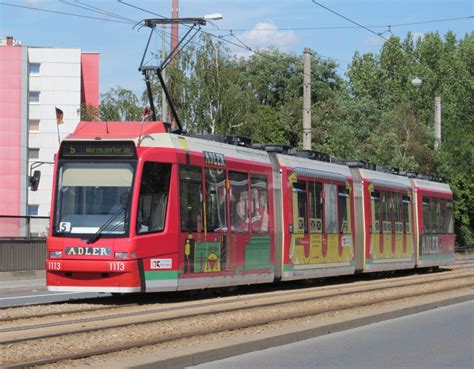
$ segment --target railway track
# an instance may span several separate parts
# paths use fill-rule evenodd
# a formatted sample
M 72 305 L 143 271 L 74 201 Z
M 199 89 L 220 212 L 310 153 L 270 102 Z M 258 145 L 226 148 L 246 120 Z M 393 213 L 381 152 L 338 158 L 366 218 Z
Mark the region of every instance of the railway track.
M 127 310 L 132 309 L 136 310 L 130 314 L 142 315 L 166 312 L 170 310 L 183 310 L 203 306 L 210 306 L 216 304 L 230 303 L 237 302 L 243 299 L 250 300 L 266 299 L 270 294 L 276 297 L 281 296 L 285 298 L 292 295 L 300 295 L 314 291 L 326 297 L 341 293 L 345 289 L 353 289 L 357 292 L 367 290 L 366 286 L 371 289 L 387 285 L 387 281 L 393 279 L 395 284 L 408 283 L 404 281 L 412 280 L 411 284 L 415 284 L 421 281 L 427 282 L 439 280 L 440 276 L 436 274 L 416 274 L 396 278 L 392 277 L 368 281 L 360 281 L 344 285 L 337 284 L 335 285 L 311 287 L 307 286 L 303 289 L 278 291 L 256 294 L 227 297 L 214 301 L 199 300 L 195 301 L 184 301 L 177 303 L 170 302 L 164 303 L 143 304 L 139 302 L 120 305 L 99 306 L 88 305 L 84 307 L 71 309 L 70 305 L 60 303 L 29 307 L 22 313 L 14 313 L 18 311 L 23 311 L 23 308 L 10 308 L 10 313 L 0 316 L 0 334 L 8 331 L 10 326 L 16 329 L 28 329 L 29 323 L 42 318 L 52 318 L 41 326 L 49 326 L 86 322 L 91 319 L 83 315 L 95 314 L 103 312 L 99 319 L 108 320 L 128 315 Z M 458 275 L 471 275 L 463 267 L 446 273 L 451 277 Z M 46 312 L 42 309 L 52 309 L 52 311 Z
M 186 291 L 176 293 L 162 292 L 158 297 L 154 294 L 116 297 L 103 297 L 99 300 L 90 298 L 67 301 L 44 303 L 37 303 L 18 306 L 0 307 L 0 329 L 4 322 L 20 321 L 27 319 L 54 317 L 61 315 L 62 317 L 77 314 L 102 311 L 108 314 L 112 311 L 132 307 L 156 305 L 157 303 L 169 305 L 175 303 L 183 304 L 192 301 L 215 297 L 212 290 L 204 290 L 197 293 Z M 218 297 L 235 297 L 236 293 L 240 295 L 245 295 L 259 293 L 267 293 L 273 291 L 277 288 L 284 289 L 287 294 L 289 290 L 314 287 L 321 290 L 336 289 L 343 283 L 353 283 L 361 286 L 365 283 L 385 283 L 387 279 L 394 279 L 420 277 L 424 275 L 429 278 L 435 274 L 426 272 L 430 269 L 418 269 L 416 275 L 410 270 L 402 270 L 387 274 L 387 273 L 381 275 L 376 273 L 331 277 L 313 281 L 302 281 L 286 282 L 277 287 L 273 284 L 267 285 L 238 286 L 238 292 L 227 290 L 220 291 Z M 458 266 L 452 266 L 448 269 L 442 269 L 437 272 L 443 273 L 447 272 L 453 273 L 468 267 L 466 264 Z
M 146 311 L 132 311 L 106 316 L 98 316 L 81 319 L 59 319 L 55 321 L 28 323 L 29 319 L 25 318 L 23 324 L 0 329 L 0 349 L 7 351 L 2 367 L 11 368 L 49 364 L 146 346 L 161 345 L 183 339 L 189 339 L 208 334 L 261 326 L 291 319 L 303 319 L 322 314 L 337 313 L 338 311 L 388 303 L 405 299 L 443 293 L 457 289 L 464 289 L 472 294 L 474 285 L 474 270 L 460 269 L 452 272 L 401 278 L 387 283 L 387 279 L 361 283 L 356 285 L 342 285 L 299 290 L 279 291 L 265 295 L 256 295 L 201 302 L 196 302 L 183 305 L 160 307 Z M 45 354 L 31 349 L 33 347 L 54 347 Z M 123 342 L 123 337 L 127 337 L 127 342 Z M 76 343 L 71 348 L 71 341 Z

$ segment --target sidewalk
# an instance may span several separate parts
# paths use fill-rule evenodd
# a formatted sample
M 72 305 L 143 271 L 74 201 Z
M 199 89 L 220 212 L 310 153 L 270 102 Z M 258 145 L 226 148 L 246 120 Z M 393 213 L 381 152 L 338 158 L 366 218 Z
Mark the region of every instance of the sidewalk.
M 0 294 L 5 294 L 11 292 L 35 291 L 46 290 L 45 277 L 45 270 L 38 270 L 34 271 L 8 272 L 0 272 Z

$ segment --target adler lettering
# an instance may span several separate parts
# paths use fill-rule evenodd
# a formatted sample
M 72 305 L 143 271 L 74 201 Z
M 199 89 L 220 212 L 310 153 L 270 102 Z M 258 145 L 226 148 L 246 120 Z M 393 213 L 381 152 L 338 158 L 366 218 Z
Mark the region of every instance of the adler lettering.
M 65 252 L 66 255 L 77 256 L 109 256 L 112 250 L 108 247 L 66 247 Z

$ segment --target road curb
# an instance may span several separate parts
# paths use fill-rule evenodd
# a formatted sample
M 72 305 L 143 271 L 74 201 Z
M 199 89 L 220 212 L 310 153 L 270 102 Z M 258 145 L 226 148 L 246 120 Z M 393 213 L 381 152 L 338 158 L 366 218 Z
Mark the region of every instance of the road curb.
M 418 305 L 414 305 L 398 309 L 338 322 L 334 321 L 329 324 L 313 323 L 291 329 L 274 330 L 270 332 L 237 337 L 227 340 L 216 347 L 216 343 L 201 344 L 190 348 L 170 350 L 159 354 L 151 354 L 111 363 L 103 367 L 146 369 L 177 369 L 195 365 L 274 347 L 301 341 L 308 339 L 355 328 L 379 322 L 451 305 L 474 300 L 474 294 L 468 294 L 425 303 Z

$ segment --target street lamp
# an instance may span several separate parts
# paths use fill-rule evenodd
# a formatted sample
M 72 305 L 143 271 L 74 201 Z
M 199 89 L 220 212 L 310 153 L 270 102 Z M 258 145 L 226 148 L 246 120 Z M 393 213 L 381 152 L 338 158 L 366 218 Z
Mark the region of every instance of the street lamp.
M 435 120 L 434 124 L 435 130 L 435 150 L 439 150 L 440 149 L 441 141 L 441 97 L 436 95 L 435 100 Z M 420 77 L 415 77 L 411 82 L 413 86 L 418 87 L 422 85 L 423 81 Z
M 214 14 L 210 14 L 203 17 L 206 20 L 213 21 L 217 20 L 221 20 L 223 19 L 223 15 L 220 13 L 212 13 Z

